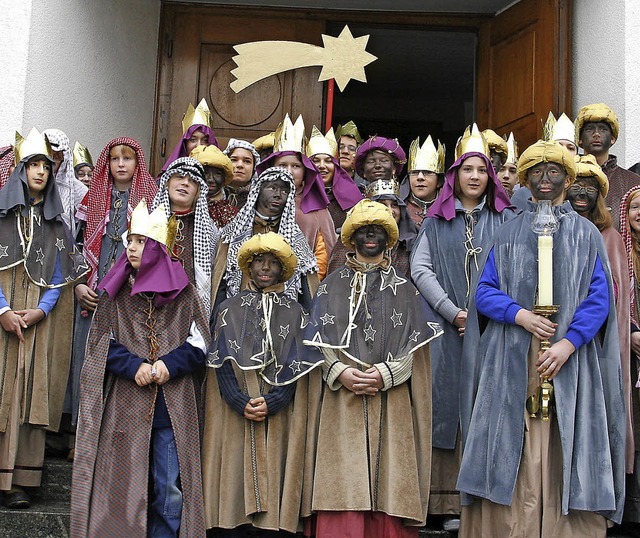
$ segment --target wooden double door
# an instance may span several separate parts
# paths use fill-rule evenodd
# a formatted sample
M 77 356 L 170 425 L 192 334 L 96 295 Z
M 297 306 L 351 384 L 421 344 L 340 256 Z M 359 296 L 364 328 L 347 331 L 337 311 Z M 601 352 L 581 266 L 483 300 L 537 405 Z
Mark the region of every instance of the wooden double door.
M 491 127 L 500 134 L 513 131 L 522 149 L 541 136 L 542 121 L 550 111 L 571 113 L 571 77 L 570 32 L 571 0 L 522 0 L 495 17 L 473 14 L 410 14 L 398 12 L 348 12 L 316 10 L 217 7 L 204 5 L 188 6 L 173 4 L 162 5 L 155 118 L 151 168 L 156 174 L 181 136 L 181 119 L 188 105 L 206 97 L 211 108 L 214 130 L 222 148 L 230 137 L 252 140 L 274 130 L 286 113 L 294 117 L 302 113 L 309 132 L 312 124 L 323 126 L 326 101 L 326 84 L 318 82 L 320 68 L 305 68 L 272 76 L 236 94 L 229 86 L 234 79 L 230 71 L 235 68 L 233 46 L 242 43 L 266 40 L 295 41 L 321 45 L 321 36 L 330 21 L 388 25 L 404 28 L 473 32 L 477 34 L 475 97 L 475 119 L 481 128 Z

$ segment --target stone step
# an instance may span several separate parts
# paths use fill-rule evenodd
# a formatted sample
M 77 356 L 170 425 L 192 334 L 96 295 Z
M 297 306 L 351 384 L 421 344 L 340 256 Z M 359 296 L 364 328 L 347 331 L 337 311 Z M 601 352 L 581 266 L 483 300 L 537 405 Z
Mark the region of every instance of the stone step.
M 72 475 L 72 462 L 62 458 L 45 458 L 42 482 L 39 492 L 39 496 L 43 499 L 54 499 L 58 501 L 70 502 Z
M 49 500 L 45 501 L 38 496 L 33 496 L 32 508 L 24 510 L 10 510 L 4 507 L 0 507 L 0 535 L 4 538 L 69 538 L 70 517 L 68 501 Z

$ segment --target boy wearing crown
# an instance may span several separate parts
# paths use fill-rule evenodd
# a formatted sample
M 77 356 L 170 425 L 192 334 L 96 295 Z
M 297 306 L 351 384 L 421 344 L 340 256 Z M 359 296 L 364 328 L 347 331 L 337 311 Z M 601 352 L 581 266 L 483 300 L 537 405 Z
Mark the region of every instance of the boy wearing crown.
M 10 508 L 29 508 L 30 500 L 23 487 L 39 487 L 43 465 L 46 430 L 58 430 L 71 350 L 71 328 L 67 321 L 72 314 L 73 303 L 71 289 L 66 286 L 85 274 L 87 266 L 75 245 L 63 218 L 64 211 L 53 176 L 53 161 L 51 147 L 46 138 L 33 128 L 26 139 L 16 133 L 16 166 L 7 183 L 0 191 L 0 323 L 1 327 L 0 366 L 2 381 L 0 385 L 0 490 L 4 491 L 4 504 Z
M 207 527 L 222 527 L 221 536 L 246 536 L 248 524 L 256 528 L 297 532 L 307 419 L 308 374 L 321 363 L 309 361 L 302 342 L 301 331 L 306 322 L 306 315 L 301 306 L 284 295 L 284 283 L 294 274 L 298 261 L 290 245 L 283 237 L 273 232 L 255 235 L 243 243 L 238 254 L 238 264 L 246 278 L 246 287 L 237 295 L 223 302 L 218 308 L 214 338 L 208 359 L 209 371 L 206 402 L 212 411 L 205 416 L 204 479 Z
M 82 371 L 80 404 L 71 503 L 71 535 L 76 537 L 125 535 L 131 537 L 162 536 L 204 536 L 198 415 L 201 377 L 209 338 L 208 318 L 196 291 L 178 260 L 172 259 L 168 253 L 175 231 L 175 225 L 169 226 L 162 205 L 149 216 L 145 203 L 141 202 L 132 215 L 126 250 L 100 284 L 103 289 L 89 337 L 85 364 Z

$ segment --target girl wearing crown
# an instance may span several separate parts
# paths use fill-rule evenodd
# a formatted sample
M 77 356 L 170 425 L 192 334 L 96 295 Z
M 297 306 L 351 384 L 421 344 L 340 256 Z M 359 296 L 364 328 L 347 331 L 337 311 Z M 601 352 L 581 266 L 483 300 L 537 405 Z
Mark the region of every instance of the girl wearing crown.
M 28 508 L 31 500 L 23 488 L 40 486 L 44 455 L 46 430 L 57 430 L 59 426 L 71 348 L 71 328 L 67 320 L 72 316 L 73 300 L 71 288 L 67 286 L 85 273 L 87 268 L 63 219 L 63 208 L 53 176 L 53 162 L 51 146 L 45 137 L 33 129 L 26 139 L 16 133 L 16 166 L 7 183 L 0 191 L 0 333 L 2 337 L 0 347 L 0 369 L 2 376 L 0 387 L 0 488 L 4 493 L 4 504 L 10 508 Z
M 456 147 L 456 160 L 446 173 L 445 183 L 436 201 L 431 207 L 423 224 L 418 242 L 412 252 L 411 271 L 416 286 L 435 311 L 445 333 L 432 347 L 433 383 L 433 456 L 434 460 L 429 513 L 453 516 L 453 521 L 445 521 L 448 530 L 454 530 L 459 524 L 460 502 L 455 486 L 460 457 L 459 422 L 459 402 L 462 347 L 469 298 L 475 284 L 483 251 L 489 245 L 496 230 L 505 220 L 511 217 L 510 202 L 491 164 L 487 141 L 474 124 L 472 128 L 468 128 Z
M 168 252 L 176 227 L 169 226 L 162 205 L 149 216 L 143 200 L 132 214 L 126 249 L 99 286 L 105 293 L 101 296 L 87 344 L 87 355 L 82 373 L 80 404 L 71 503 L 71 535 L 76 537 L 125 535 L 131 537 L 162 536 L 204 536 L 198 415 L 201 379 L 209 337 L 208 318 L 196 291 L 179 261 L 171 258 Z

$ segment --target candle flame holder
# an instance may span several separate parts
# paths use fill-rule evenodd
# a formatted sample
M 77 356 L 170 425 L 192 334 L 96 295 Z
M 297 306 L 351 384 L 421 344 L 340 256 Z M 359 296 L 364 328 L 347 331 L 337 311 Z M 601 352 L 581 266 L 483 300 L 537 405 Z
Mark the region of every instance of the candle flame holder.
M 544 421 L 549 421 L 551 417 L 554 407 L 554 391 L 553 384 L 544 375 L 540 384 L 536 390 L 535 394 L 527 398 L 526 404 L 526 408 L 530 418 L 539 418 Z M 548 319 L 553 315 L 559 311 L 559 305 L 535 305 L 533 309 L 533 313 L 543 316 Z M 545 339 L 540 341 L 540 352 L 543 353 L 551 347 L 550 340 Z

